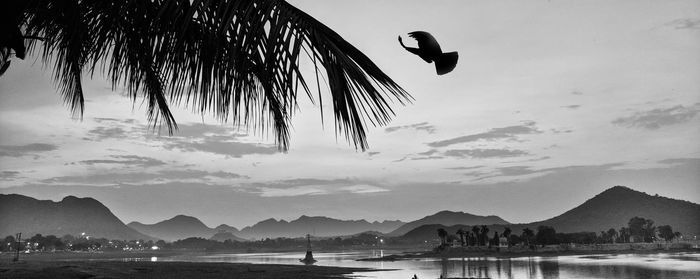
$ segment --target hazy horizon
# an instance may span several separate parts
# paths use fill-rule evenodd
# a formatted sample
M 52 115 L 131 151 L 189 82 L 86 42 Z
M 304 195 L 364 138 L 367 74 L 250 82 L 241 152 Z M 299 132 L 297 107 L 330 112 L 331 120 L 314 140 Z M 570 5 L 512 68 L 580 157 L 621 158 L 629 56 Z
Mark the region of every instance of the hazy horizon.
M 210 227 L 226 224 L 241 228 L 268 218 L 291 220 L 303 215 L 351 219 L 412 221 L 442 210 L 462 211 L 479 215 L 496 215 L 512 223 L 525 223 L 555 217 L 610 187 L 621 185 L 647 193 L 700 203 L 700 51 L 700 9 L 697 1 L 650 2 L 628 1 L 600 1 L 582 2 L 542 1 L 532 2 L 444 1 L 439 4 L 417 1 L 322 1 L 298 0 L 289 1 L 327 25 L 366 54 L 416 99 L 412 104 L 392 106 L 396 115 L 388 126 L 368 129 L 369 150 L 362 153 L 334 134 L 330 102 L 324 102 L 325 122 L 322 126 L 318 108 L 300 95 L 300 108 L 293 121 L 289 152 L 279 153 L 272 137 L 214 121 L 183 108 L 173 108 L 180 129 L 172 137 L 149 130 L 141 102 L 133 104 L 118 87 L 115 93 L 101 75 L 85 76 L 86 111 L 82 122 L 72 118 L 52 80 L 51 67 L 43 68 L 35 53 L 24 60 L 14 60 L 0 83 L 0 193 L 19 193 L 42 199 L 59 199 L 68 195 L 97 198 L 125 223 L 133 221 L 150 224 L 181 214 L 197 217 Z M 452 73 L 437 77 L 434 67 L 402 49 L 396 38 L 400 34 L 408 46 L 416 43 L 405 34 L 417 30 L 431 31 L 445 51 L 459 51 L 459 63 Z

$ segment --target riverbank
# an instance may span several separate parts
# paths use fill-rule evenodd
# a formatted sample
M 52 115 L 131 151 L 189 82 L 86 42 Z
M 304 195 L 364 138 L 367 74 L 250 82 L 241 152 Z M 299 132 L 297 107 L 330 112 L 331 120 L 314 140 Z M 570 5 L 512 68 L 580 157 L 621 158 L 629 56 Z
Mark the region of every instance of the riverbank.
M 362 272 L 379 271 L 374 269 L 336 267 L 293 265 L 261 264 L 231 263 L 174 262 L 127 261 L 93 260 L 80 259 L 68 261 L 38 261 L 24 260 L 15 263 L 4 260 L 0 263 L 0 277 L 7 278 L 27 279 L 31 278 L 36 279 L 101 278 L 149 278 L 153 279 L 180 278 L 215 278 L 262 279 L 266 278 L 295 279 L 304 278 L 309 279 L 332 278 L 352 278 L 348 276 L 355 272 Z
M 585 255 L 616 254 L 645 254 L 690 252 L 699 253 L 700 249 L 690 247 L 686 245 L 633 244 L 627 244 L 623 245 L 615 244 L 613 245 L 581 245 L 577 246 L 555 245 L 540 247 L 533 249 L 522 247 L 502 247 L 498 248 L 494 247 L 490 248 L 482 247 L 453 247 L 440 251 L 409 252 L 389 255 L 383 257 L 359 259 L 356 261 L 393 261 L 420 258 L 463 258 L 486 257 L 505 258 L 542 256 L 543 257 Z

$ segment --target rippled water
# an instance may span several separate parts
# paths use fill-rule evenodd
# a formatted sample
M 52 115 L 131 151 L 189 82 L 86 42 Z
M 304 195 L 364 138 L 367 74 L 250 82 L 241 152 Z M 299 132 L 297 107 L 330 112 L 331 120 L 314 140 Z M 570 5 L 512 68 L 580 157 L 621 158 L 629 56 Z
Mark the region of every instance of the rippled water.
M 406 260 L 391 262 L 360 262 L 355 259 L 382 256 L 386 251 L 376 250 L 370 251 L 327 253 L 314 253 L 314 257 L 319 261 L 315 265 L 332 266 L 359 267 L 396 270 L 387 271 L 354 273 L 359 278 L 381 278 L 392 279 L 397 278 L 409 279 L 415 274 L 420 278 L 479 278 L 639 278 L 700 278 L 700 253 L 676 253 L 640 254 L 561 256 L 549 257 L 525 257 L 502 259 L 490 257 L 435 259 L 427 258 Z M 277 264 L 301 264 L 298 259 L 304 257 L 303 253 L 248 253 L 246 254 L 214 254 L 193 256 L 187 255 L 149 259 L 157 261 L 231 262 L 239 262 Z

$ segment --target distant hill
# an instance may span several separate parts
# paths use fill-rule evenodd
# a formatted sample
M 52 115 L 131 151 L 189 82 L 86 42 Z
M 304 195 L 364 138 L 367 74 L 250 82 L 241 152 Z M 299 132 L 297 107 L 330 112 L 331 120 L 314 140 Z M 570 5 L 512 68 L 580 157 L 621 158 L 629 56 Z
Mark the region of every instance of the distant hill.
M 225 224 L 221 224 L 215 228 L 215 231 L 220 232 L 230 232 L 235 234 L 239 232 L 240 231 L 236 228 Z
M 441 228 L 446 230 L 449 235 L 456 235 L 456 232 L 460 229 L 469 229 L 470 227 L 462 225 L 445 226 L 438 224 L 431 224 L 427 225 L 422 225 L 408 232 L 400 237 L 401 239 L 416 242 L 431 241 L 438 240 L 437 230 Z M 493 234 L 493 232 L 489 231 L 490 238 Z M 488 227 L 491 228 L 491 226 Z
M 153 224 L 144 224 L 137 222 L 132 222 L 128 224 L 128 226 L 138 231 L 166 241 L 173 241 L 193 237 L 211 238 L 217 231 L 214 229 L 208 227 L 198 219 L 194 217 L 183 215 L 178 215 L 170 219 Z
M 604 191 L 580 205 L 556 217 L 542 221 L 528 224 L 533 229 L 540 225 L 546 225 L 554 227 L 559 232 L 575 232 L 586 231 L 599 232 L 613 227 L 617 230 L 621 227 L 626 226 L 631 218 L 637 216 L 653 220 L 656 225 L 671 225 L 674 231 L 679 231 L 687 235 L 700 235 L 700 205 L 690 202 L 663 197 L 657 195 L 653 196 L 622 186 L 616 186 Z
M 350 235 L 368 231 L 378 231 L 383 233 L 392 231 L 405 223 L 398 221 L 369 222 L 365 220 L 341 220 L 319 216 L 307 216 L 303 215 L 297 219 L 290 221 L 270 219 L 264 220 L 252 226 L 243 228 L 238 235 L 244 238 L 252 238 L 299 237 L 308 234 L 320 237 Z
M 243 242 L 248 241 L 244 239 L 239 237 L 230 232 L 220 231 L 214 235 L 209 239 L 223 242 L 227 240 Z
M 68 234 L 78 236 L 83 232 L 92 237 L 102 237 L 110 239 L 129 240 L 150 240 L 154 238 L 139 232 L 127 226 L 120 220 L 105 206 L 97 200 L 90 198 L 79 198 L 72 196 L 67 196 L 57 203 L 50 200 L 39 200 L 26 196 L 14 194 L 0 194 L 0 236 L 14 235 L 15 233 L 22 232 L 23 237 L 30 237 L 38 233 L 44 235 L 55 235 L 59 237 Z
M 440 212 L 406 224 L 391 232 L 387 235 L 394 236 L 401 236 L 418 227 L 423 225 L 438 224 L 446 226 L 461 225 L 477 225 L 508 224 L 510 223 L 497 216 L 492 215 L 488 216 L 480 216 L 462 212 L 444 211 L 440 211 Z

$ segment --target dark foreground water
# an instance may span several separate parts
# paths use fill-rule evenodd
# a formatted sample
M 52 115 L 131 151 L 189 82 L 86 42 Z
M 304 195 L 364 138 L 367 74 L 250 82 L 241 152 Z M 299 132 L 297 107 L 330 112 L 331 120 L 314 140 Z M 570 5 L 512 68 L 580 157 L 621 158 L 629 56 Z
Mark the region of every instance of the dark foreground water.
M 437 259 L 426 258 L 388 262 L 362 262 L 354 260 L 361 258 L 383 256 L 384 250 L 369 251 L 328 253 L 315 253 L 314 257 L 318 260 L 317 265 L 355 267 L 364 267 L 397 270 L 362 273 L 354 273 L 359 278 L 409 279 L 415 274 L 421 279 L 428 278 L 450 277 L 483 278 L 628 278 L 664 278 L 668 279 L 685 278 L 700 278 L 700 253 L 681 253 L 598 255 L 542 257 L 524 257 L 505 259 L 489 257 Z M 303 253 L 249 253 L 247 254 L 229 254 L 187 255 L 149 259 L 153 261 L 232 262 L 240 262 L 278 264 L 300 264 L 298 259 L 304 257 Z

